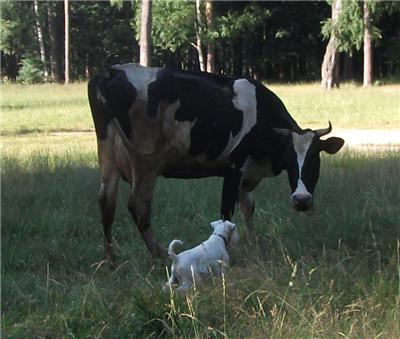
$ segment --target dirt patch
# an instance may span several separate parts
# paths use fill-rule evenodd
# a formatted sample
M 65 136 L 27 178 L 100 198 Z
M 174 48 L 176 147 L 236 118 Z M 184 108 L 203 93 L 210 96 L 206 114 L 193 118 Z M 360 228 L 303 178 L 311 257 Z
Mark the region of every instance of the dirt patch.
M 332 135 L 343 138 L 345 141 L 345 146 L 350 148 L 368 150 L 400 150 L 400 130 L 398 129 L 387 130 L 383 129 L 335 129 L 332 133 Z M 96 131 L 92 130 L 70 131 L 53 132 L 49 133 L 52 136 L 60 136 L 77 135 L 75 136 L 92 134 Z
M 363 149 L 373 149 L 382 150 L 387 149 L 400 150 L 400 130 L 396 129 L 390 130 L 382 130 L 376 129 L 372 130 L 368 129 L 363 130 L 361 129 L 339 129 L 333 131 L 332 135 L 334 135 L 343 138 L 345 141 L 345 145 L 350 148 Z

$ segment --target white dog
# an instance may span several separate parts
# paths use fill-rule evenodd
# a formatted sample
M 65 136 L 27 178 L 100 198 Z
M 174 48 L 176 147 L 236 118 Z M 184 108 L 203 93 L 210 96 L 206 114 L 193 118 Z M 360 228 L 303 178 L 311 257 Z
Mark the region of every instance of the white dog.
M 219 277 L 225 272 L 225 267 L 229 266 L 229 255 L 227 249 L 234 245 L 239 239 L 235 224 L 228 221 L 219 220 L 209 223 L 214 230 L 209 239 L 194 248 L 184 251 L 177 255 L 173 250 L 176 244 L 183 244 L 182 240 L 173 240 L 170 244 L 168 250 L 168 254 L 172 261 L 171 271 L 171 275 L 168 281 L 162 290 L 167 291 L 174 285 L 179 286 L 177 290 L 185 292 L 195 284 L 195 287 L 199 285 L 212 275 Z

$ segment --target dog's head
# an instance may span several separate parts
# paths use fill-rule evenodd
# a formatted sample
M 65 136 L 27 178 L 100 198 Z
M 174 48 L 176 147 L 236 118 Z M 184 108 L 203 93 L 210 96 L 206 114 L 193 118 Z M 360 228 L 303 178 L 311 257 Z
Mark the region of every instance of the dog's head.
M 235 224 L 229 221 L 218 220 L 218 221 L 211 222 L 210 225 L 213 229 L 215 234 L 219 234 L 225 238 L 226 240 L 227 246 L 230 247 L 234 246 L 239 240 L 239 236 Z

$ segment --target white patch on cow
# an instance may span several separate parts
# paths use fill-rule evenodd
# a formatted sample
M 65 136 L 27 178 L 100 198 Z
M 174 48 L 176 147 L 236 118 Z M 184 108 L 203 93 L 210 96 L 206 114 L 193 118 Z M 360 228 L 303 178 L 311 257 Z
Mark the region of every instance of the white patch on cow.
M 165 136 L 170 138 L 174 131 L 175 114 L 177 110 L 181 105 L 180 101 L 179 99 L 174 102 L 166 106 L 165 110 L 163 111 L 162 112 L 161 105 L 159 102 L 157 115 L 161 120 L 163 133 Z
M 293 192 L 292 197 L 296 195 L 305 195 L 309 196 L 311 195 L 308 191 L 303 182 L 301 178 L 302 171 L 306 155 L 314 137 L 314 133 L 308 132 L 304 134 L 299 134 L 294 132 L 292 133 L 294 149 L 296 153 L 299 172 L 299 176 L 296 190 Z
M 112 68 L 124 71 L 127 77 L 129 82 L 131 82 L 137 91 L 137 100 L 141 100 L 147 103 L 147 90 L 148 84 L 156 80 L 157 73 L 161 68 L 155 68 L 145 67 L 138 64 L 132 63 L 126 63 L 128 64 L 116 65 L 112 66 Z
M 242 140 L 247 133 L 253 128 L 257 121 L 257 110 L 256 91 L 256 87 L 247 80 L 245 79 L 239 79 L 234 82 L 233 86 L 234 96 L 232 100 L 234 107 L 239 110 L 243 112 L 243 121 L 242 126 L 240 130 L 236 136 L 231 135 L 227 145 L 221 155 L 223 157 L 230 153 Z
M 297 196 L 309 196 L 311 195 L 308 191 L 301 179 L 299 177 L 296 190 L 292 193 L 292 197 Z
M 191 137 L 191 130 L 196 121 L 196 120 L 192 122 L 188 121 L 179 121 L 175 120 L 174 124 L 175 128 L 172 141 L 171 143 L 173 148 L 180 154 L 187 154 L 190 147 Z

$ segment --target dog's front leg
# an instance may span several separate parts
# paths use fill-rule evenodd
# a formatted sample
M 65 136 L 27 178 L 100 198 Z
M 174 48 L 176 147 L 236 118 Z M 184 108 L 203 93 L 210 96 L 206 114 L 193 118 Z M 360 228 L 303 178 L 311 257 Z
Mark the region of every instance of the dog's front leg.
M 188 281 L 184 281 L 175 291 L 181 295 L 187 294 L 191 289 L 193 285 L 189 282 Z

